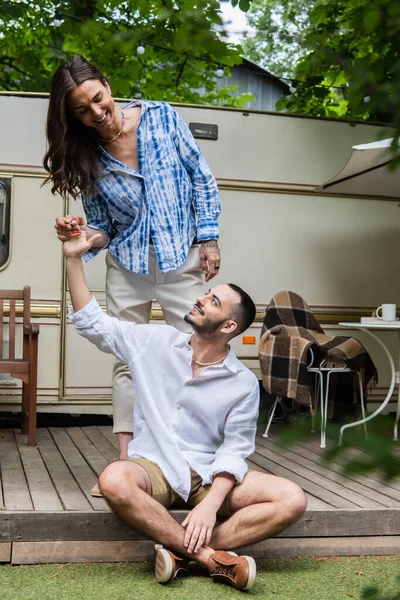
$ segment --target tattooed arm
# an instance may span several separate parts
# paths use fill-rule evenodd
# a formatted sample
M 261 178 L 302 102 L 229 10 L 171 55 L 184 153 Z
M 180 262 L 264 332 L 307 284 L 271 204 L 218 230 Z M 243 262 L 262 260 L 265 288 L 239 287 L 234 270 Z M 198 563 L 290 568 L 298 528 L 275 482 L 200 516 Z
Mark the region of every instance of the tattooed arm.
M 200 254 L 201 266 L 206 278 L 206 283 L 210 280 L 216 275 L 218 274 L 221 260 L 220 256 L 220 252 L 217 240 L 209 240 L 200 242 Z

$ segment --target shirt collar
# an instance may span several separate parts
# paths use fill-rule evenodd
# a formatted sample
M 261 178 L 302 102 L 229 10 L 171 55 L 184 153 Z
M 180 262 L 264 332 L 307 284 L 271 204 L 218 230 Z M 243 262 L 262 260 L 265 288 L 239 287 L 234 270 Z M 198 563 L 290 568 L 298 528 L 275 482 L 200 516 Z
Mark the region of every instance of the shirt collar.
M 143 100 L 132 100 L 132 101 L 122 107 L 123 110 L 134 106 L 141 105 L 142 107 L 142 114 L 143 114 L 149 109 L 156 108 L 160 108 L 161 104 L 160 102 Z
M 231 347 L 228 355 L 223 364 L 231 371 L 235 373 L 237 372 L 238 367 L 237 362 L 238 364 L 238 360 L 232 348 Z
M 179 334 L 175 343 L 174 342 L 174 346 L 179 347 L 187 346 L 191 347 L 190 346 L 189 342 L 192 336 L 192 334 L 188 334 L 180 333 Z

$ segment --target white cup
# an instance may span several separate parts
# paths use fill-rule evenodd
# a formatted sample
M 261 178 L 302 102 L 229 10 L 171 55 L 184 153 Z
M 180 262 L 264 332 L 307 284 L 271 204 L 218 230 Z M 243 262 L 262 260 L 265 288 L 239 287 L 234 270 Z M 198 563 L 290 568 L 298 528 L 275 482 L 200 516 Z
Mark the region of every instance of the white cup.
M 396 319 L 396 304 L 383 304 L 377 308 L 376 313 L 377 318 L 378 318 L 385 321 L 395 321 Z M 380 316 L 379 311 L 381 311 L 381 315 Z

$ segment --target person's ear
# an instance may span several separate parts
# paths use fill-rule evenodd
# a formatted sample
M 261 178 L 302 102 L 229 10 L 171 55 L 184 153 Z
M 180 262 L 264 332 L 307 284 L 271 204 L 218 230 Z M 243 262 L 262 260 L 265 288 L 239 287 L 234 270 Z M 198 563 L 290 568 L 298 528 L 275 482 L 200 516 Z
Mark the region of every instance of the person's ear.
M 237 328 L 238 327 L 236 322 L 232 320 L 228 320 L 230 321 L 226 321 L 220 331 L 223 333 L 228 334 L 230 335 L 234 333 L 234 332 Z

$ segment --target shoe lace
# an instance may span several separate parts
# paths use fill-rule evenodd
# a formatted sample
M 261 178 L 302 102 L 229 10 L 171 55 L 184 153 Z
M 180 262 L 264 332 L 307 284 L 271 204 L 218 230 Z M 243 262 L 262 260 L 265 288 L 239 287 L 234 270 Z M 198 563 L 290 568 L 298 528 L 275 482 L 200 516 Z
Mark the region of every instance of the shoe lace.
M 233 578 L 234 574 L 233 570 L 235 566 L 235 564 L 231 565 L 225 565 L 221 563 L 216 563 L 216 567 L 212 570 L 212 574 L 223 575 Z

